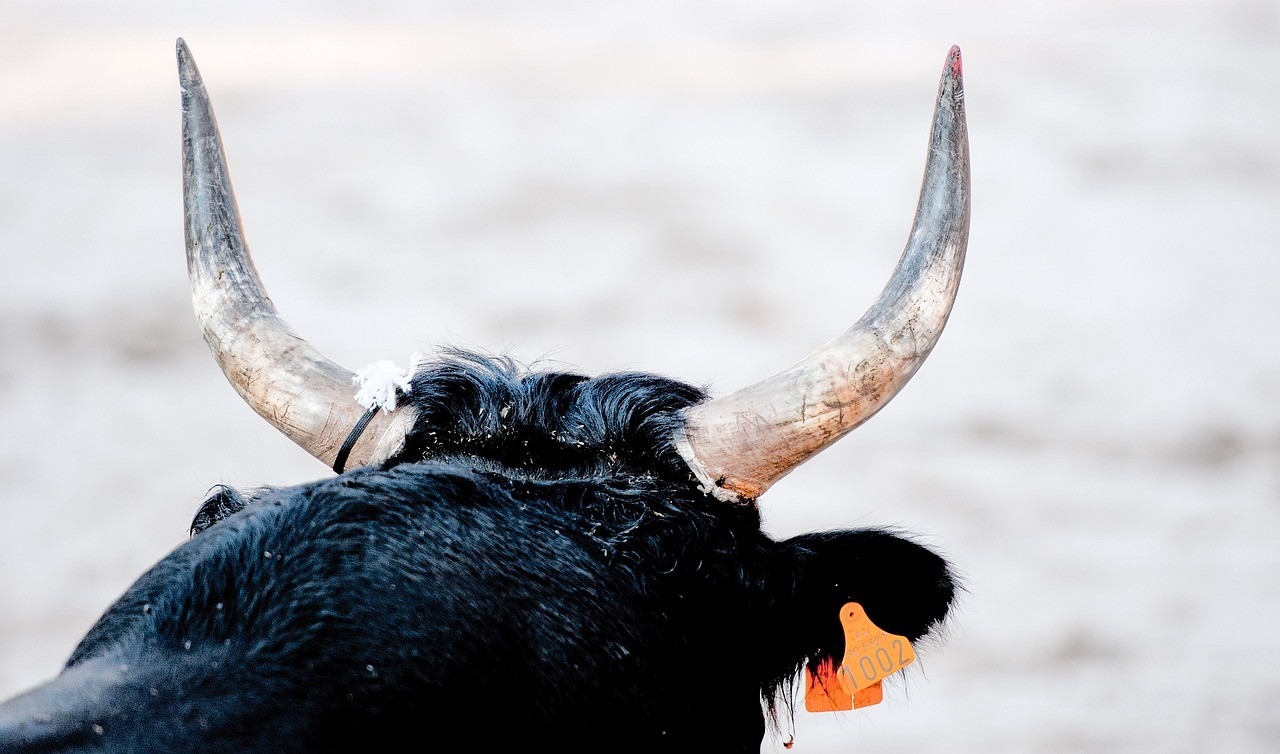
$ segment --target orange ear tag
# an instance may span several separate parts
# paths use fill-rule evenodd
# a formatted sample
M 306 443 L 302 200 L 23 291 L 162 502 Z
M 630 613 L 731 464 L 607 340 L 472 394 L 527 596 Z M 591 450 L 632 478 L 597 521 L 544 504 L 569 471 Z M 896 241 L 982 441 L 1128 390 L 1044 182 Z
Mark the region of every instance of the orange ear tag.
M 824 661 L 819 665 L 817 674 L 811 673 L 806 669 L 806 689 L 805 702 L 806 710 L 814 712 L 845 711 L 873 705 L 883 700 L 882 685 L 879 681 L 869 685 L 851 695 L 842 687 L 836 667 L 829 661 Z
M 915 654 L 910 642 L 905 637 L 887 633 L 872 623 L 859 603 L 849 602 L 841 608 L 840 617 L 845 639 L 845 651 L 839 666 L 827 661 L 820 663 L 815 674 L 806 669 L 806 709 L 811 712 L 843 711 L 877 704 L 883 700 L 882 679 L 904 668 L 915 660 Z

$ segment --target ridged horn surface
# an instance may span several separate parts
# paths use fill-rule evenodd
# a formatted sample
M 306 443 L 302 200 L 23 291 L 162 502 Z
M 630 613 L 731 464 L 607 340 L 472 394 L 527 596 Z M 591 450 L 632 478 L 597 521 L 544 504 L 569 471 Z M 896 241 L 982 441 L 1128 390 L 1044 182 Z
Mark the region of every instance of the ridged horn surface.
M 193 307 L 204 338 L 220 368 L 233 387 L 256 412 L 309 453 L 331 467 L 352 428 L 367 410 L 355 400 L 354 373 L 325 356 L 294 332 L 278 314 L 259 277 L 249 253 L 217 123 L 203 80 L 184 40 L 177 39 L 176 49 L 182 97 L 183 176 L 187 262 Z M 382 460 L 400 447 L 412 419 L 410 407 L 390 413 L 380 410 L 351 451 L 345 467 L 352 468 Z
M 686 430 L 676 438 L 676 445 L 700 481 L 721 500 L 752 501 L 779 479 L 871 417 L 887 404 L 914 375 L 934 347 L 948 319 L 960 282 L 968 241 L 970 209 L 969 156 L 960 49 L 953 46 L 948 55 L 939 88 L 919 202 L 909 239 L 895 270 L 879 298 L 853 326 L 788 369 L 731 394 L 685 409 Z

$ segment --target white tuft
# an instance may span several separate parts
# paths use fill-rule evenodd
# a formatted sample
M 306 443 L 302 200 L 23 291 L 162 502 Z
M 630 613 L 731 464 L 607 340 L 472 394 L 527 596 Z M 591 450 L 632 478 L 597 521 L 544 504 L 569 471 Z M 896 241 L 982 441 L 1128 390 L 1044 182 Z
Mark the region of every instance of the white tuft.
M 368 410 L 377 407 L 386 411 L 396 410 L 398 393 L 408 394 L 411 389 L 410 380 L 423 358 L 421 354 L 415 353 L 411 358 L 411 365 L 409 369 L 401 369 L 391 361 L 381 360 L 358 370 L 353 378 L 353 383 L 359 387 L 354 399 Z

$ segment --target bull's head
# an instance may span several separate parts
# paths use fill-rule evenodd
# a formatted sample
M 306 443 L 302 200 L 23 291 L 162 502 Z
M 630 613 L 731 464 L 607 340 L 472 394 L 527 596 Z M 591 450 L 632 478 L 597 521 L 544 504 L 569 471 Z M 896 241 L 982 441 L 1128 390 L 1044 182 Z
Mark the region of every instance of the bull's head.
M 456 352 L 419 367 L 393 407 L 356 400 L 352 372 L 318 352 L 277 314 L 250 259 L 216 122 L 203 82 L 185 44 L 179 40 L 188 270 L 194 306 L 204 337 L 227 378 L 253 409 L 340 476 L 298 487 L 244 494 L 221 488 L 200 508 L 190 540 L 160 561 L 103 614 L 56 679 L 0 707 L 0 749 L 6 752 L 111 751 L 355 751 L 409 738 L 423 749 L 443 740 L 566 745 L 574 749 L 755 751 L 776 696 L 803 669 L 841 657 L 840 606 L 856 600 L 879 627 L 915 641 L 944 619 L 955 588 L 945 561 L 901 536 L 882 530 L 818 533 L 777 542 L 762 533 L 755 501 L 776 481 L 872 416 L 906 384 L 933 348 L 948 318 L 961 276 L 969 227 L 969 169 L 959 49 L 952 48 L 941 79 L 919 204 L 906 249 L 882 295 L 854 325 L 795 365 L 727 396 L 709 399 L 695 388 L 651 375 L 524 374 L 506 361 Z M 478 705 L 503 723 L 461 731 L 461 718 Z

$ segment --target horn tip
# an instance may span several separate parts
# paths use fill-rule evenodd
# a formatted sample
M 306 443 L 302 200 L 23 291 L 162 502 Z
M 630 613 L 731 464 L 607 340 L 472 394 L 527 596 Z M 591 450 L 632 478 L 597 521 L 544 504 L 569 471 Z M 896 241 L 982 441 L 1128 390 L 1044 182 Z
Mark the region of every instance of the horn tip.
M 949 51 L 939 85 L 938 98 L 938 105 L 940 109 L 945 109 L 956 113 L 957 117 L 963 118 L 963 100 L 964 96 L 963 67 L 962 57 L 959 45 L 952 45 Z
M 961 79 L 963 66 L 961 52 L 959 45 L 952 45 L 947 58 L 946 69 L 952 78 L 957 80 Z
M 182 37 L 178 37 L 176 41 L 175 46 L 180 81 L 184 89 L 203 86 L 203 82 L 188 45 Z

